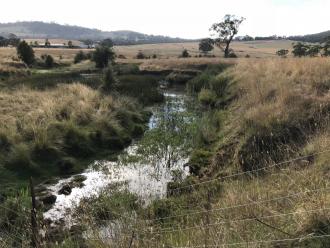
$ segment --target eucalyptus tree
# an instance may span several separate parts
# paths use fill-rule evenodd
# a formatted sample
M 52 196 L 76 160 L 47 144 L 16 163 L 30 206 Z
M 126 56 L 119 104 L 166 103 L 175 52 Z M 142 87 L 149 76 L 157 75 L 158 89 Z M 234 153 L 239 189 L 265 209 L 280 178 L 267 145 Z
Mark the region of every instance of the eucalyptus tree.
M 233 15 L 226 15 L 222 21 L 218 23 L 214 23 L 210 29 L 210 31 L 214 32 L 217 36 L 214 41 L 216 45 L 224 51 L 224 55 L 226 58 L 230 57 L 230 45 L 234 38 L 237 34 L 240 26 L 245 19 L 245 18 L 241 17 L 237 17 Z

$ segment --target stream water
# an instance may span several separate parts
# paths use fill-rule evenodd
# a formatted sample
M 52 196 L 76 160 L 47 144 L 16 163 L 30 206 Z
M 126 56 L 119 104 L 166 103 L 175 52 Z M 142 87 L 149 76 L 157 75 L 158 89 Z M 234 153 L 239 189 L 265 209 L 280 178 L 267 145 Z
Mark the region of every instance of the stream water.
M 98 196 L 102 190 L 113 184 L 125 182 L 128 191 L 135 194 L 146 204 L 155 199 L 165 197 L 168 183 L 173 180 L 173 171 L 179 171 L 184 179 L 189 173 L 189 169 L 185 165 L 188 161 L 188 156 L 185 149 L 176 149 L 185 142 L 178 139 L 177 145 L 169 144 L 157 145 L 166 140 L 167 136 L 158 138 L 162 140 L 154 140 L 152 134 L 149 142 L 145 140 L 149 133 L 158 128 L 159 129 L 165 119 L 168 120 L 173 116 L 187 111 L 186 105 L 188 97 L 182 93 L 173 91 L 175 92 L 165 92 L 165 103 L 152 108 L 153 114 L 149 121 L 149 129 L 142 138 L 134 142 L 126 149 L 118 155 L 118 161 L 114 162 L 106 161 L 96 161 L 87 169 L 81 174 L 87 179 L 83 181 L 83 186 L 74 188 L 69 195 L 60 194 L 58 193 L 63 185 L 72 181 L 73 177 L 61 180 L 54 185 L 49 186 L 48 190 L 57 197 L 54 205 L 48 211 L 44 213 L 44 218 L 51 220 L 52 223 L 64 223 L 68 226 L 74 225 L 75 221 L 72 215 L 72 210 L 84 199 Z M 152 142 L 152 148 L 148 148 L 152 154 L 140 154 L 142 145 L 150 144 Z M 140 157 L 133 162 L 126 159 L 131 156 Z M 183 122 L 188 121 L 186 117 L 181 119 Z M 178 127 L 174 127 L 174 131 L 178 131 Z M 167 130 L 161 130 L 163 133 Z

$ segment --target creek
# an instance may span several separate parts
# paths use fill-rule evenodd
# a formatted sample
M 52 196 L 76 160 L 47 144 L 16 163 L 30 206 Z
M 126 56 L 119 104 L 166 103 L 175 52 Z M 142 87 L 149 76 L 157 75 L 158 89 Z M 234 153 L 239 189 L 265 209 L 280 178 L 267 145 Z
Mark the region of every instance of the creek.
M 85 199 L 97 197 L 102 191 L 113 184 L 124 183 L 126 189 L 137 196 L 146 206 L 153 200 L 166 197 L 167 191 L 167 184 L 172 181 L 179 174 L 182 180 L 189 175 L 189 169 L 186 165 L 189 159 L 189 153 L 191 145 L 191 140 L 189 136 L 193 137 L 192 124 L 196 118 L 188 108 L 192 105 L 192 99 L 186 95 L 182 90 L 164 90 L 165 102 L 156 106 L 150 107 L 153 114 L 150 119 L 148 124 L 149 128 L 141 138 L 135 141 L 123 151 L 119 153 L 116 161 L 96 161 L 89 166 L 83 173 L 65 179 L 61 179 L 56 183 L 47 187 L 51 194 L 56 196 L 56 200 L 49 210 L 44 213 L 44 219 L 50 220 L 53 225 L 60 224 L 64 224 L 69 227 L 75 224 L 75 219 L 72 214 L 75 208 Z M 83 178 L 80 186 L 72 187 L 68 194 L 63 194 L 63 185 L 67 185 L 78 177 Z

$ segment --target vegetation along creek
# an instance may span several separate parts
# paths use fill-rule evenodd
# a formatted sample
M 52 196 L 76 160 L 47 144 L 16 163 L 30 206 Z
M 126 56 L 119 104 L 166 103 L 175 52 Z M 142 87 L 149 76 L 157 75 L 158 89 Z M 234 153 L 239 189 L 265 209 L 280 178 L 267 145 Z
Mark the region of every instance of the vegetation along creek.
M 147 204 L 154 199 L 166 197 L 167 183 L 178 178 L 184 179 L 189 174 L 189 168 L 185 167 L 188 160 L 188 155 L 191 150 L 194 134 L 195 123 L 197 118 L 196 113 L 192 109 L 192 100 L 181 90 L 164 91 L 165 102 L 151 107 L 153 114 L 149 120 L 148 126 L 149 128 L 144 134 L 142 138 L 136 140 L 127 148 L 122 152 L 119 153 L 115 161 L 99 160 L 92 163 L 84 173 L 64 179 L 53 185 L 47 186 L 47 191 L 51 193 L 55 202 L 48 211 L 44 213 L 44 217 L 54 223 L 64 222 L 69 226 L 74 224 L 75 220 L 71 218 L 71 213 L 84 199 L 96 197 L 105 189 L 119 183 L 123 183 L 126 185 L 121 185 L 117 190 L 126 190 L 138 196 L 140 200 Z

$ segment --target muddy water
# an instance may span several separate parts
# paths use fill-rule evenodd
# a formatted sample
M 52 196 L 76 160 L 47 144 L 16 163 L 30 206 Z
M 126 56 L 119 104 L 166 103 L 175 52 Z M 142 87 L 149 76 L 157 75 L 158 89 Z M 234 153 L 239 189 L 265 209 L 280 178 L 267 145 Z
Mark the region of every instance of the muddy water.
M 129 191 L 135 194 L 147 204 L 154 199 L 166 197 L 167 183 L 173 180 L 172 175 L 172 170 L 180 171 L 185 178 L 189 173 L 189 169 L 184 167 L 188 160 L 187 155 L 176 154 L 172 159 L 170 168 L 167 155 L 146 161 L 132 162 L 123 162 L 126 155 L 136 155 L 142 140 L 138 140 L 118 155 L 118 161 L 114 162 L 106 161 L 96 161 L 85 171 L 81 175 L 86 178 L 82 187 L 73 188 L 70 195 L 58 194 L 58 192 L 64 184 L 68 183 L 73 180 L 73 177 L 61 180 L 57 184 L 47 187 L 52 193 L 57 196 L 56 201 L 50 210 L 44 213 L 44 218 L 51 220 L 54 224 L 63 222 L 68 226 L 73 225 L 75 221 L 71 215 L 72 211 L 83 199 L 97 196 L 104 189 L 115 183 L 124 183 Z M 162 116 L 186 111 L 185 103 L 187 98 L 184 94 L 176 92 L 165 92 L 165 98 L 166 100 L 164 104 L 152 108 L 153 114 L 149 121 L 149 130 L 156 128 L 159 124 Z

